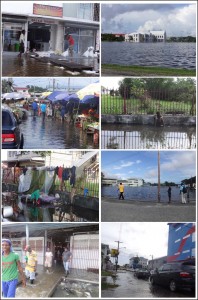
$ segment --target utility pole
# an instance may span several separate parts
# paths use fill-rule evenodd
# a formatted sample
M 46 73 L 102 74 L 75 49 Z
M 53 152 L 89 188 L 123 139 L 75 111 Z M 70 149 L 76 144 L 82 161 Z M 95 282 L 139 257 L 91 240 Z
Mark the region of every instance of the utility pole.
M 119 253 L 119 249 L 120 243 L 124 243 L 119 241 L 118 241 L 114 241 L 118 243 L 118 248 L 117 246 L 118 253 L 115 259 L 116 268 L 116 272 L 117 272 L 118 258 Z
M 70 78 L 68 78 L 68 94 L 70 90 Z
M 159 203 L 161 199 L 159 198 L 161 198 L 160 195 L 160 153 L 158 149 L 158 201 Z
M 53 92 L 55 88 L 55 78 L 53 78 Z

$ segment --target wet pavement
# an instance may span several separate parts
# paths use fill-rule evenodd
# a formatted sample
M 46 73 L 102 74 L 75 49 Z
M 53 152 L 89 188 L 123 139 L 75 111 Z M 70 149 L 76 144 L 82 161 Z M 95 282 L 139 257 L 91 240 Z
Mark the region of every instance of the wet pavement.
M 132 125 L 114 124 L 102 124 L 101 139 L 101 148 L 104 149 L 196 149 L 196 127 L 176 126 L 168 126 L 157 128 L 153 126 Z
M 42 120 L 42 117 L 37 117 L 39 116 L 34 117 L 30 115 L 27 120 L 23 120 L 20 126 L 21 131 L 24 136 L 24 149 L 98 149 L 99 145 L 94 142 L 93 135 L 89 135 L 84 131 L 80 128 L 75 126 L 75 124 L 68 124 L 67 122 L 63 122 L 63 124 L 60 120 L 56 120 L 49 118 L 45 117 L 45 121 Z
M 106 277 L 102 277 L 102 282 L 106 282 L 111 284 L 118 285 L 118 287 L 109 288 L 101 291 L 101 296 L 107 298 L 130 298 L 135 297 L 139 299 L 146 298 L 182 298 L 195 297 L 195 294 L 189 290 L 184 290 L 173 293 L 167 289 L 160 286 L 151 286 L 149 280 L 138 279 L 134 277 L 133 272 L 125 271 L 127 272 L 119 272 L 118 270 L 116 278 L 110 276 Z
M 2 55 L 2 76 L 23 77 L 33 76 L 36 77 L 47 77 L 45 76 L 55 77 L 59 76 L 68 77 L 72 75 L 66 68 L 52 65 L 51 63 L 40 62 L 33 58 L 29 55 L 25 55 L 21 58 L 17 57 L 18 53 L 14 52 L 4 52 Z M 73 60 L 74 63 L 78 63 L 87 66 L 93 67 L 93 70 L 97 72 L 99 69 L 99 65 L 97 59 L 98 58 L 75 57 Z M 98 77 L 100 73 L 86 73 L 82 72 L 74 75 L 80 77 Z M 61 56 L 53 56 L 56 58 L 66 59 L 68 62 L 68 58 Z
M 189 223 L 190 222 L 196 222 L 196 201 L 191 202 L 186 204 L 178 203 L 163 203 L 138 201 L 130 199 L 130 201 L 124 200 L 120 200 L 113 198 L 102 197 L 101 202 L 101 221 L 106 222 L 168 222 L 186 222 L 187 219 Z
M 54 285 L 63 277 L 64 277 L 64 269 L 62 265 L 57 265 L 52 267 L 52 273 L 49 274 L 45 272 L 44 267 L 39 265 L 37 269 L 37 275 L 35 281 L 33 285 L 29 283 L 29 280 L 27 280 L 27 284 L 26 288 L 24 288 L 22 286 L 20 282 L 18 286 L 16 293 L 16 298 L 20 299 L 24 298 L 25 299 L 33 298 L 33 299 L 37 298 L 41 298 L 48 297 L 49 294 Z M 99 282 L 99 275 L 92 272 L 88 272 L 85 270 L 76 269 L 72 269 L 70 275 L 69 273 L 68 279 L 74 278 L 75 279 L 87 280 L 95 282 Z

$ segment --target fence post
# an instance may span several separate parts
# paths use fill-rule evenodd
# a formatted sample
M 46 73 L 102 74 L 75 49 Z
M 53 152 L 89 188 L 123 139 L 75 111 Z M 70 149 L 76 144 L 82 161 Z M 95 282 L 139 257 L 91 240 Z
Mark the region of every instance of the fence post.
M 124 99 L 123 107 L 123 111 L 125 115 L 126 113 L 126 89 L 124 86 L 124 98 L 123 101 Z

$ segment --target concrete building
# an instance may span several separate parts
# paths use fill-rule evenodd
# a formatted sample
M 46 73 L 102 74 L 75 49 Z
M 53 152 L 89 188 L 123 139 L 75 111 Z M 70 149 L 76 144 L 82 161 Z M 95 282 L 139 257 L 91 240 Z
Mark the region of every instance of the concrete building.
M 167 262 L 167 256 L 162 256 L 164 257 L 154 258 L 152 260 L 148 260 L 148 268 L 149 270 L 153 270 L 160 267 L 161 266 L 165 263 Z
M 137 178 L 132 178 L 124 180 L 122 179 L 121 179 L 106 178 L 102 179 L 102 185 L 110 185 L 114 186 L 119 185 L 119 184 L 121 181 L 124 186 L 133 186 L 131 187 L 143 186 L 143 179 Z
M 169 227 L 168 244 L 168 249 L 167 262 L 170 262 L 184 260 L 197 257 L 196 256 L 196 251 L 195 247 L 196 241 L 196 227 L 195 223 L 168 223 Z
M 133 257 L 129 259 L 129 267 L 135 269 L 147 269 L 148 261 L 149 260 L 143 257 L 139 257 L 135 256 L 137 257 Z
M 130 33 L 125 35 L 125 41 L 130 42 L 138 43 L 155 42 L 165 42 L 166 40 L 166 32 L 164 31 L 151 31 L 147 33 L 144 33 L 136 32 Z
M 66 34 L 68 33 L 72 35 L 75 41 L 74 49 L 75 53 L 83 54 L 87 49 L 88 47 L 92 47 L 96 50 L 99 50 L 99 4 L 95 3 L 56 3 L 56 6 L 39 4 L 38 1 L 30 2 L 28 6 L 19 5 L 18 9 L 14 9 L 11 4 L 10 4 L 3 0 L 1 7 L 2 11 L 2 47 L 3 51 L 19 51 L 19 35 L 22 30 L 26 30 L 25 41 L 25 49 L 35 49 L 38 51 L 48 51 L 50 50 L 58 52 L 62 52 L 66 50 L 68 46 L 67 42 L 65 39 Z

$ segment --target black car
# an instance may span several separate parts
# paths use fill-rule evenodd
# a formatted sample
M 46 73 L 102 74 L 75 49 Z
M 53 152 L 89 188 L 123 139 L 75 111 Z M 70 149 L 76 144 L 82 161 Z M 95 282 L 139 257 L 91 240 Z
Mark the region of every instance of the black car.
M 150 275 L 150 272 L 148 270 L 144 269 L 139 269 L 134 272 L 134 277 L 135 277 L 139 279 L 148 279 Z
M 160 268 L 151 273 L 150 277 L 150 281 L 152 285 L 156 284 L 161 285 L 167 287 L 173 292 L 174 292 L 179 289 L 186 288 L 190 288 L 191 290 L 195 290 L 195 261 L 184 261 L 182 262 L 176 262 L 163 264 Z
M 9 108 L 10 107 L 3 106 L 2 109 L 2 149 L 15 149 L 19 148 L 22 149 L 24 144 L 24 138 L 22 132 L 21 134 L 20 125 L 21 121 L 17 120 L 17 119 L 13 113 Z

